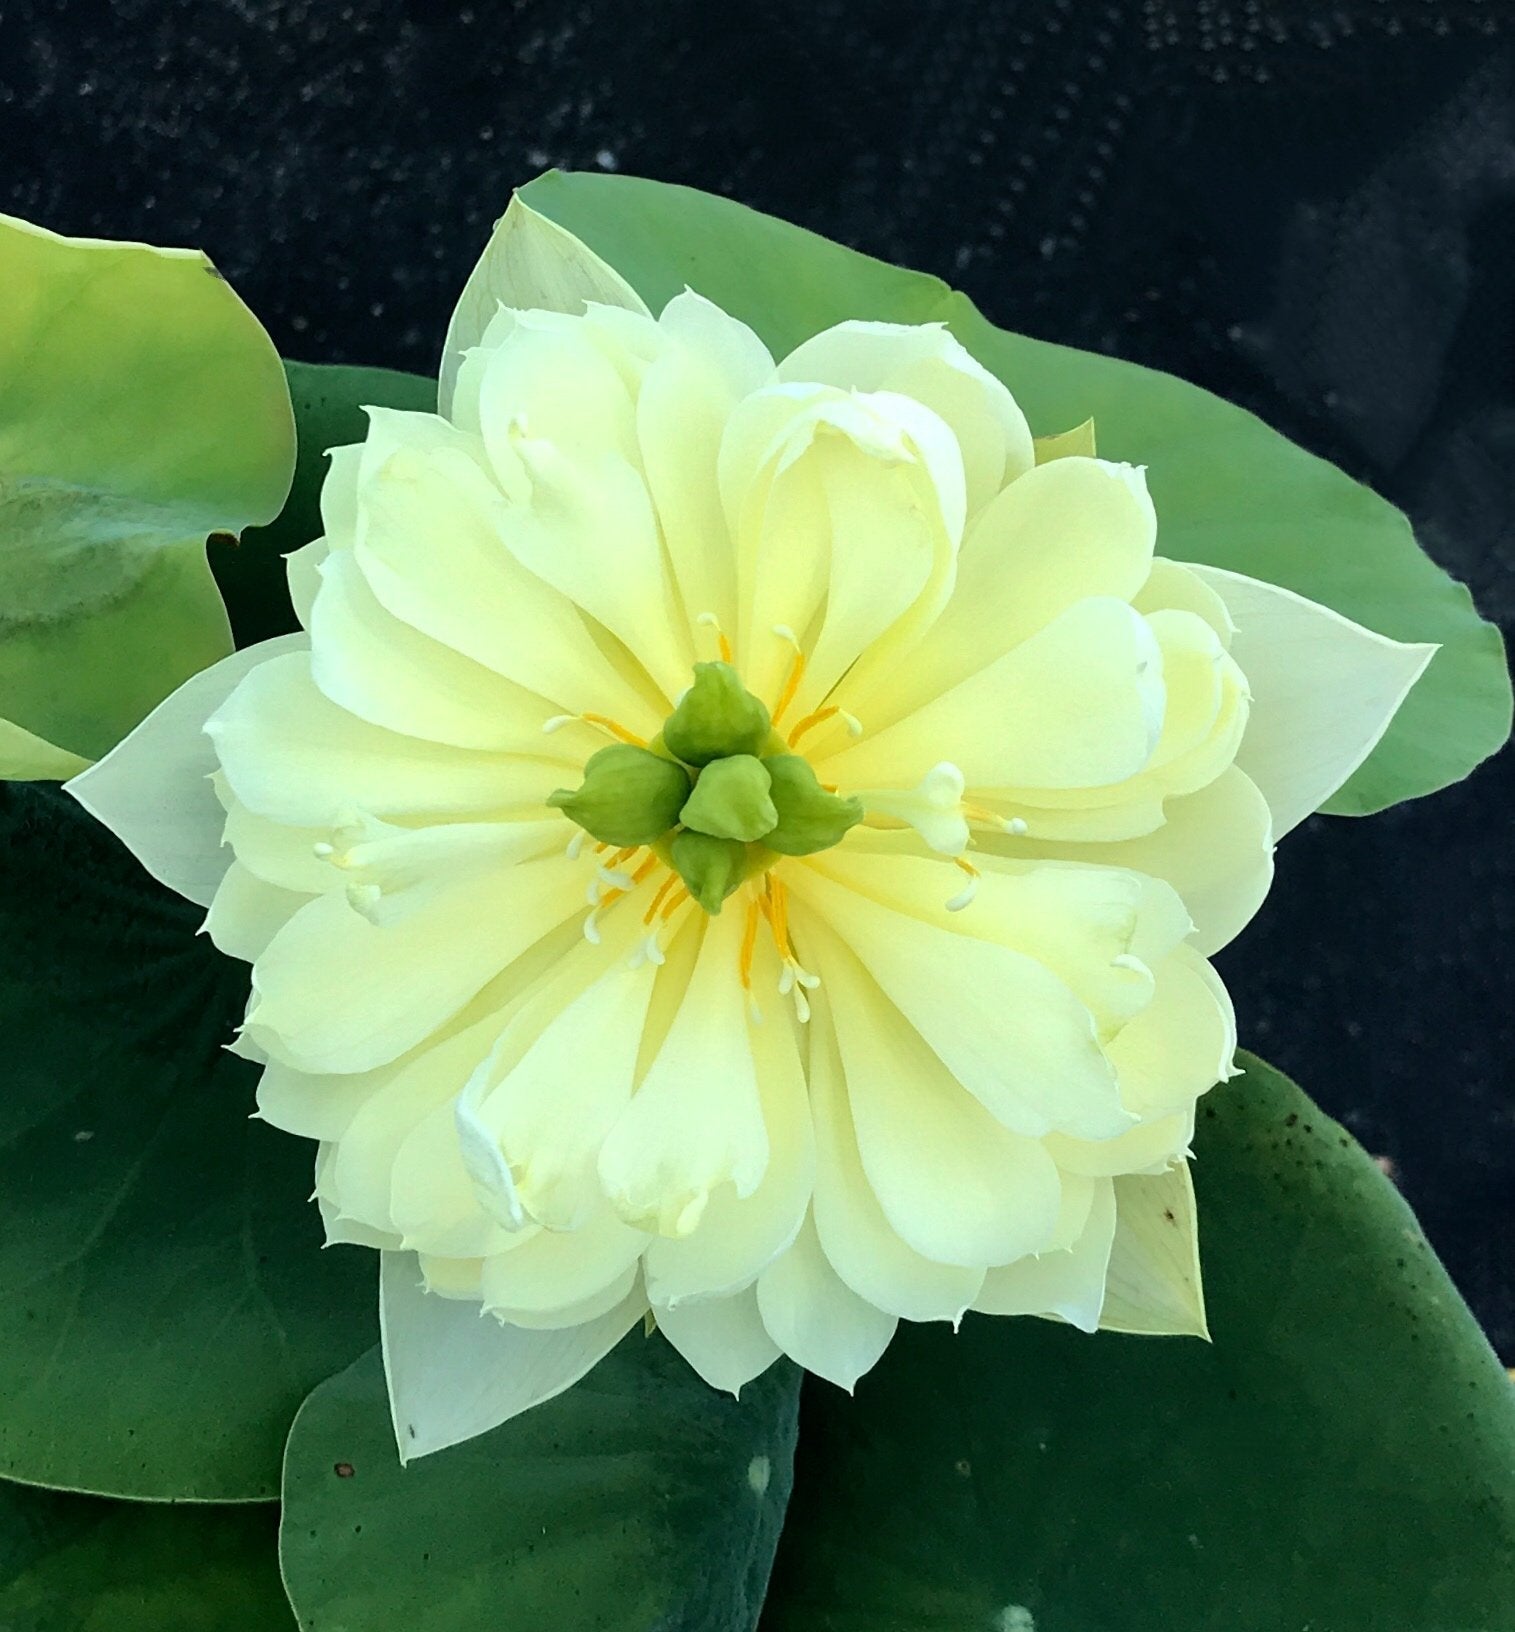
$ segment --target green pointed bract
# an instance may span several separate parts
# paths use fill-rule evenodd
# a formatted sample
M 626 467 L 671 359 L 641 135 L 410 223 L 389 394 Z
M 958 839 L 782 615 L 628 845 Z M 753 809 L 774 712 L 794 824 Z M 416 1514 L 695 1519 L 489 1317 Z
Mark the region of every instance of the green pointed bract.
M 716 837 L 686 829 L 675 836 L 670 847 L 672 864 L 696 901 L 708 914 L 718 914 L 726 898 L 740 885 L 746 875 L 747 847 L 739 841 Z
M 664 726 L 663 737 L 669 751 L 688 764 L 699 767 L 726 756 L 757 754 L 768 738 L 771 722 L 767 707 L 744 687 L 734 667 L 719 661 L 694 664 L 694 682 Z
M 679 815 L 684 826 L 706 835 L 745 842 L 761 839 L 779 820 L 770 792 L 770 777 L 761 760 L 746 754 L 714 760 L 700 772 L 693 791 Z
M 599 751 L 586 762 L 583 784 L 576 790 L 559 789 L 546 802 L 561 810 L 595 839 L 620 847 L 648 844 L 672 829 L 692 788 L 689 775 L 682 765 L 639 746 L 617 743 Z
M 762 761 L 770 780 L 771 798 L 777 812 L 777 824 L 762 837 L 766 847 L 782 855 L 799 856 L 823 851 L 837 844 L 849 829 L 863 819 L 863 807 L 858 799 L 836 795 L 822 787 L 806 759 L 796 755 L 778 755 Z

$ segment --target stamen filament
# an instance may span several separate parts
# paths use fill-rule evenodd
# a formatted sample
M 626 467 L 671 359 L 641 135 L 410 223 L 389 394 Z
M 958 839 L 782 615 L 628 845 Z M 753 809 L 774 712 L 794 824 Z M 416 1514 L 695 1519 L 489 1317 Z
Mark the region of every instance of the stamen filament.
M 749 901 L 739 959 L 739 973 L 742 986 L 750 991 L 753 964 L 760 918 L 760 911 L 757 899 Z
M 840 711 L 837 706 L 831 705 L 819 709 L 801 719 L 789 733 L 787 739 L 789 747 L 794 747 L 802 736 L 811 729 L 838 715 Z
M 779 697 L 771 712 L 771 720 L 775 728 L 797 694 L 805 672 L 807 659 L 793 631 L 784 625 L 775 625 L 773 633 L 793 645 L 795 655 L 789 673 Z
M 696 620 L 699 625 L 712 628 L 716 632 L 719 653 L 721 660 L 729 664 L 733 662 L 733 649 L 716 615 L 708 611 L 699 614 Z
M 979 869 L 962 857 L 953 857 L 952 864 L 968 876 L 968 882 L 964 889 L 946 902 L 946 910 L 951 911 L 961 910 L 970 904 L 978 891 L 981 875 Z
M 579 714 L 562 714 L 550 717 L 542 726 L 543 734 L 552 734 L 572 723 L 581 722 L 596 726 L 623 743 L 638 747 L 646 747 L 646 741 L 608 717 L 600 714 L 587 712 Z
M 665 897 L 673 887 L 678 877 L 671 869 L 668 876 L 663 880 L 645 913 L 643 919 L 644 924 L 650 925 L 656 917 Z
M 620 741 L 636 747 L 646 747 L 646 739 L 636 735 L 609 717 L 595 713 L 585 713 L 579 716 L 584 722 L 598 726 Z
M 793 952 L 788 933 L 787 912 L 787 890 L 783 883 L 769 874 L 768 885 L 771 910 L 770 922 L 774 939 L 781 956 L 792 960 Z
M 1024 836 L 1028 831 L 1028 824 L 1019 817 L 1007 818 L 976 805 L 965 803 L 962 807 L 963 816 L 970 822 L 990 826 L 1011 836 Z

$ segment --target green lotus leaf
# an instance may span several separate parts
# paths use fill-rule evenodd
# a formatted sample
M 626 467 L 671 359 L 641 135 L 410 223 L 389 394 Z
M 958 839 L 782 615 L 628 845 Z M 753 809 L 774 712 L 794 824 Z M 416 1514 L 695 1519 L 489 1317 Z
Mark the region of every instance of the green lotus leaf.
M 237 1507 L 122 1503 L 0 1484 L 0 1626 L 7 1632 L 277 1632 L 293 1632 L 294 1622 L 277 1570 L 276 1511 L 267 1504 Z
M 298 626 L 289 595 L 284 557 L 322 534 L 319 500 L 331 448 L 363 442 L 369 426 L 364 407 L 374 405 L 427 413 L 435 411 L 436 382 L 412 374 L 377 368 L 286 362 L 284 366 L 296 425 L 298 454 L 293 481 L 283 508 L 269 525 L 249 528 L 238 539 L 219 533 L 210 539 L 209 561 L 230 616 L 233 635 L 239 649 L 295 630 Z
M 783 1361 L 745 1387 L 739 1400 L 708 1387 L 662 1337 L 636 1330 L 573 1389 L 478 1438 L 402 1467 L 397 1460 L 381 1362 L 376 1350 L 314 1391 L 295 1421 L 286 1456 L 281 1554 L 285 1582 L 307 1632 L 387 1632 L 406 1625 L 429 1632 L 471 1632 L 493 1626 L 560 1632 L 751 1632 L 758 1618 L 789 1491 L 795 1439 L 799 1373 Z
M 206 559 L 206 536 L 273 519 L 288 490 L 294 457 L 293 423 L 281 365 L 265 332 L 207 258 L 200 252 L 60 236 L 0 215 L 0 576 L 0 774 L 13 778 L 57 778 L 108 750 L 178 684 L 231 650 L 227 618 Z
M 1082 1333 L 1049 1321 L 968 1316 L 962 1329 L 905 1325 L 852 1399 L 808 1381 L 796 1482 L 763 1626 L 766 1632 L 940 1632 L 961 1627 L 993 1632 L 1377 1632 L 1499 1632 L 1515 1598 L 1515 1390 L 1394 1187 L 1355 1141 L 1278 1072 L 1244 1055 L 1245 1073 L 1201 1101 L 1194 1168 L 1211 1341 Z
M 376 1265 L 369 1251 L 345 1246 L 323 1251 L 311 1191 L 311 1149 L 252 1118 L 257 1068 L 224 1048 L 246 1004 L 247 975 L 194 933 L 203 913 L 153 882 L 110 835 L 59 788 L 18 784 L 0 788 L 0 1038 L 6 1055 L 0 1125 L 0 1474 L 53 1488 L 150 1499 L 249 1500 L 276 1495 L 284 1434 L 307 1391 L 374 1341 Z
M 1372 754 L 1323 808 L 1358 815 L 1436 790 L 1464 776 L 1508 738 L 1511 718 L 1510 683 L 1498 630 L 1478 617 L 1467 591 L 1419 550 L 1405 516 L 1372 491 L 1295 445 L 1247 412 L 1177 378 L 1098 354 L 1069 349 L 997 329 L 963 296 L 933 277 L 896 268 L 716 196 L 634 177 L 550 172 L 522 190 L 529 206 L 575 234 L 627 280 L 654 313 L 687 285 L 750 324 L 778 357 L 829 325 L 849 319 L 946 323 L 972 354 L 1007 383 L 1040 438 L 1080 436 L 1091 417 L 1101 457 L 1146 465 L 1165 556 L 1235 570 L 1293 590 L 1395 640 L 1441 643 L 1442 648 Z

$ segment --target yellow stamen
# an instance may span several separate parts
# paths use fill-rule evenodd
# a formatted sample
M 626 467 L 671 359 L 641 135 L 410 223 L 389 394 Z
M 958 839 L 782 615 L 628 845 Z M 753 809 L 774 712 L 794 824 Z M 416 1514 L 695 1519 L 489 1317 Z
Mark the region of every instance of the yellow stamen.
M 664 906 L 660 915 L 662 921 L 666 922 L 683 903 L 691 898 L 691 892 L 681 882 L 678 887 L 669 898 Z
M 782 882 L 774 878 L 770 872 L 768 879 L 771 912 L 770 923 L 774 939 L 781 956 L 791 960 L 794 955 L 788 932 L 787 909 L 787 891 Z
M 840 714 L 839 706 L 831 705 L 817 710 L 803 718 L 789 733 L 787 740 L 790 747 L 794 747 L 801 736 L 816 726 Z
M 674 885 L 679 876 L 671 870 L 667 877 L 663 880 L 644 915 L 643 922 L 648 925 L 652 923 L 667 894 Z
M 806 669 L 807 659 L 792 631 L 780 625 L 773 632 L 793 644 L 795 654 L 789 673 L 779 697 L 771 713 L 771 721 L 775 728 L 797 694 Z
M 969 822 L 989 826 L 1012 836 L 1022 836 L 1028 831 L 1027 824 L 1022 818 L 1007 818 L 979 806 L 966 803 L 962 807 L 962 813 Z
M 585 712 L 578 717 L 586 723 L 596 725 L 624 743 L 638 747 L 646 747 L 646 739 L 636 735 L 609 717 L 596 713 Z
M 741 983 L 744 988 L 750 990 L 753 964 L 760 917 L 760 908 L 757 898 L 749 901 L 740 952 L 739 969 Z
M 633 885 L 640 884 L 659 864 L 659 858 L 655 855 L 649 855 L 637 868 L 631 875 Z
M 641 847 L 640 845 L 632 845 L 619 850 L 605 864 L 608 869 L 614 870 L 636 853 Z
M 733 662 L 733 649 L 715 614 L 711 612 L 705 612 L 698 615 L 696 623 L 713 629 L 717 636 L 719 655 L 721 660 L 729 664 Z

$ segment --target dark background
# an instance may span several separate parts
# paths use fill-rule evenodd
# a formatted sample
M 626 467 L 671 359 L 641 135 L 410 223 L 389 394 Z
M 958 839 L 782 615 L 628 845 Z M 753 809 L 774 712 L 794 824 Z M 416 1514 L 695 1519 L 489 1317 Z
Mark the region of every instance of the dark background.
M 0 0 L 0 207 L 60 231 L 204 247 L 292 357 L 433 370 L 452 302 L 512 188 L 548 165 L 624 170 L 719 192 L 963 286 L 1000 325 L 1160 366 L 1237 400 L 1407 509 L 1424 544 L 1510 632 L 1515 617 L 1515 20 L 1513 0 L 1167 3 L 1156 0 L 724 0 L 483 0 L 471 7 L 388 0 Z M 1515 1363 L 1515 1085 L 1511 1079 L 1515 760 L 1508 754 L 1457 789 L 1365 822 L 1315 820 L 1284 843 L 1278 884 L 1260 919 L 1221 960 L 1248 1042 L 1290 1072 L 1388 1162 L 1497 1347 Z

